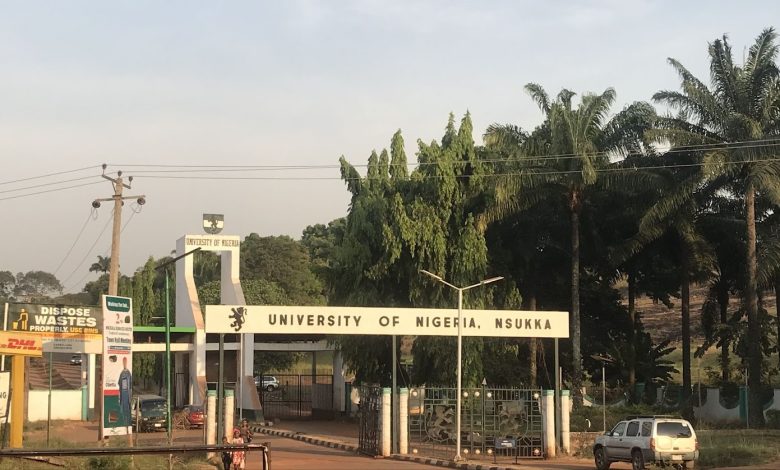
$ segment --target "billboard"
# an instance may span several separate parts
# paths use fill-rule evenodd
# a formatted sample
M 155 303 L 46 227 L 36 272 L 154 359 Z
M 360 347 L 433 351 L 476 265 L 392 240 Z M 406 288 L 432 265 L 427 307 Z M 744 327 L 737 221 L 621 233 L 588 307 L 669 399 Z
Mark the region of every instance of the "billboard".
M 207 333 L 243 333 L 377 335 L 457 336 L 459 327 L 458 311 L 453 309 L 336 307 L 307 306 L 303 307 L 283 306 L 251 306 L 207 305 L 205 318 L 206 322 L 205 329 Z M 462 310 L 461 336 L 491 337 L 569 338 L 569 312 L 551 311 L 476 310 Z
M 13 331 L 34 333 L 40 336 L 44 352 L 81 353 L 100 353 L 102 342 L 101 330 L 102 326 L 102 315 L 100 307 L 17 303 L 8 303 L 8 330 Z
M 133 313 L 132 298 L 102 295 L 103 329 L 103 395 L 101 400 L 103 421 L 102 426 L 102 436 L 110 436 L 130 434 L 132 430 L 131 412 L 132 378 Z

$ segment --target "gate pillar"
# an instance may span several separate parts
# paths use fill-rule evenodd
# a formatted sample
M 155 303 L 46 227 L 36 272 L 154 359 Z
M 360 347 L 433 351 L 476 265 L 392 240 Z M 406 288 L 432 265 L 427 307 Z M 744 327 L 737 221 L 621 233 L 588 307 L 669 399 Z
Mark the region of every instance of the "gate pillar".
M 570 390 L 561 390 L 561 396 L 560 401 L 561 405 L 561 447 L 564 454 L 570 454 L 570 413 L 571 407 L 570 394 Z
M 391 426 L 392 422 L 391 413 L 391 389 L 386 387 L 382 389 L 381 416 L 381 455 L 385 457 L 391 455 Z
M 408 454 L 408 400 L 409 392 L 407 388 L 401 388 L 399 394 L 399 426 L 398 430 L 399 454 Z
M 542 405 L 543 430 L 545 453 L 546 458 L 553 458 L 556 456 L 555 435 L 555 417 L 554 394 L 554 390 L 543 390 Z

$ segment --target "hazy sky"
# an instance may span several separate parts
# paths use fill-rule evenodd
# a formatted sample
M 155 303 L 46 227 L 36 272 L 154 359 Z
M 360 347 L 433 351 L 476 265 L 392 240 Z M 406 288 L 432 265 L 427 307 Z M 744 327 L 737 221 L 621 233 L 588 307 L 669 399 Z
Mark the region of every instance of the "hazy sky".
M 124 272 L 135 270 L 147 257 L 168 255 L 181 235 L 201 232 L 201 213 L 225 213 L 225 234 L 286 234 L 298 238 L 306 225 L 327 222 L 346 213 L 349 198 L 335 164 L 342 153 L 354 164 L 364 164 L 372 149 L 385 148 L 396 129 L 403 129 L 409 157 L 413 162 L 417 139 L 440 139 L 449 112 L 472 112 L 477 140 L 490 122 L 513 122 L 529 128 L 539 123 L 540 114 L 521 88 L 526 82 L 538 82 L 553 94 L 564 86 L 576 91 L 600 91 L 611 85 L 618 91 L 618 109 L 632 101 L 649 99 L 655 90 L 678 87 L 678 79 L 664 60 L 673 55 L 703 79 L 707 78 L 706 43 L 728 32 L 738 57 L 763 28 L 780 18 L 780 1 L 706 2 L 607 0 L 579 1 L 287 1 L 272 2 L 138 1 L 2 2 L 0 25 L 0 212 L 0 271 L 54 270 L 69 291 L 79 291 L 93 276 L 86 271 L 97 255 L 109 253 L 110 227 L 99 237 L 112 211 L 105 203 L 88 223 L 93 198 L 111 196 L 110 182 L 99 182 L 100 163 L 135 177 L 130 194 L 146 194 L 147 204 L 127 223 L 135 204 L 125 205 L 121 264 Z M 326 169 L 192 173 L 190 169 L 150 174 L 165 165 L 283 165 L 335 165 Z M 193 176 L 278 178 L 247 180 L 162 179 L 158 176 Z M 93 182 L 90 186 L 12 199 L 8 198 L 33 192 Z M 9 181 L 86 167 L 91 169 L 15 183 Z M 324 180 L 278 179 L 298 177 L 328 177 Z

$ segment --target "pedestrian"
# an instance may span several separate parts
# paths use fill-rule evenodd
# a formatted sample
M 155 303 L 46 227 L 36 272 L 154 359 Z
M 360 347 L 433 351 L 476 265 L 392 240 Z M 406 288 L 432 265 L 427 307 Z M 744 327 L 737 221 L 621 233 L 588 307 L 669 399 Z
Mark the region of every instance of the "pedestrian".
M 232 456 L 232 460 L 233 470 L 243 470 L 245 467 L 245 451 L 233 451 Z M 243 445 L 244 441 L 241 435 L 241 430 L 238 428 L 234 428 L 233 434 L 233 438 L 231 442 L 232 445 Z
M 246 444 L 250 444 L 253 439 L 253 432 L 250 427 L 247 418 L 242 419 L 240 428 L 241 432 L 241 436 Z
M 222 463 L 225 470 L 231 470 L 232 458 L 233 460 L 232 452 L 227 451 L 223 451 L 221 454 Z M 222 446 L 226 446 L 230 444 L 227 437 L 225 435 L 222 439 Z

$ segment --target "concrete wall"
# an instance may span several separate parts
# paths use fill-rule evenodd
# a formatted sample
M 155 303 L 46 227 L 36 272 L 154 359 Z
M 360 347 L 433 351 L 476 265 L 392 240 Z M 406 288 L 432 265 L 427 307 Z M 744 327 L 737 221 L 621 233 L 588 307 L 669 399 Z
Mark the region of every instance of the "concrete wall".
M 81 390 L 52 390 L 52 414 L 51 419 L 64 420 L 81 420 L 82 396 Z M 47 419 L 48 411 L 48 390 L 30 390 L 28 396 L 28 421 L 38 421 Z

